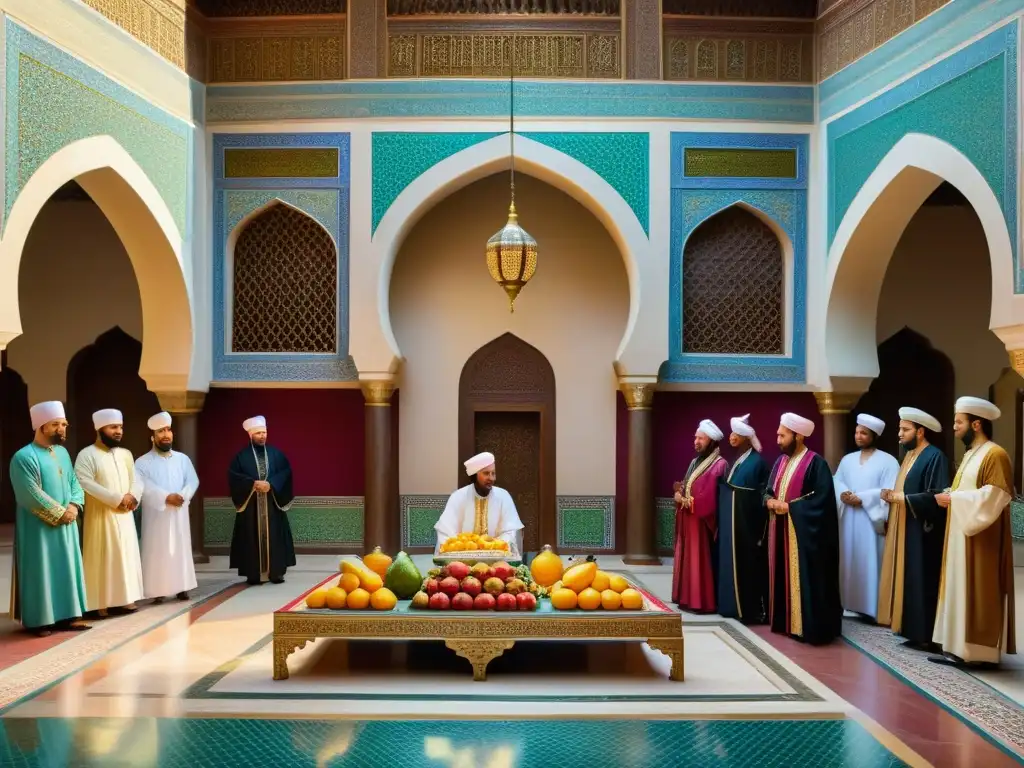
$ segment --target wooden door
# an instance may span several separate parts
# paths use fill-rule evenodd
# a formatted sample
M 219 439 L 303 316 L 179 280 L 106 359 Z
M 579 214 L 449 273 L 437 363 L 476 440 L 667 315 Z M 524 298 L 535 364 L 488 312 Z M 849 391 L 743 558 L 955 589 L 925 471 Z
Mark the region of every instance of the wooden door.
M 489 451 L 498 457 L 496 485 L 510 492 L 524 526 L 524 552 L 538 551 L 541 545 L 540 536 L 541 512 L 540 506 L 541 484 L 541 429 L 539 412 L 522 411 L 516 412 L 498 411 L 475 413 L 475 452 Z
M 4 365 L 0 370 L 0 523 L 14 523 L 16 515 L 16 507 L 13 490 L 9 477 L 9 466 L 14 453 L 34 439 L 29 410 L 27 386 L 20 375 L 14 370 Z

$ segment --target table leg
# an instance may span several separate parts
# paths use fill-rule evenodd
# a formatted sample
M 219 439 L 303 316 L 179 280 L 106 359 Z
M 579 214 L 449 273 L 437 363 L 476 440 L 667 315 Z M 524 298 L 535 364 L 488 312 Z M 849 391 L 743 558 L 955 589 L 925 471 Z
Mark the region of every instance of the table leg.
M 514 646 L 515 641 L 502 639 L 498 640 L 454 639 L 445 640 L 445 645 L 459 656 L 468 660 L 473 668 L 473 681 L 486 681 L 486 670 L 489 663 Z
M 652 638 L 647 640 L 647 644 L 653 649 L 658 651 L 669 657 L 671 661 L 670 675 L 670 679 L 674 681 L 684 681 L 684 650 L 683 639 L 681 638 Z
M 287 660 L 292 653 L 305 647 L 307 642 L 312 642 L 315 638 L 311 637 L 290 635 L 273 635 L 273 680 L 289 679 Z

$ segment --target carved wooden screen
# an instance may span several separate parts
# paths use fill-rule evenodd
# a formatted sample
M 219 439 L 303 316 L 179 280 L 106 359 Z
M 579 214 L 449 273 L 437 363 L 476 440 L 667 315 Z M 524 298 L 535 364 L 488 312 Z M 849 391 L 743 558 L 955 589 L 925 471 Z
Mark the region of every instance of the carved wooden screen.
M 250 353 L 335 353 L 337 349 L 337 286 L 338 272 L 336 248 L 329 234 L 315 220 L 286 205 L 274 205 L 252 220 L 238 238 L 234 251 L 233 274 L 233 296 L 232 351 Z
M 783 354 L 785 349 L 784 328 L 784 260 L 780 242 L 772 230 L 755 215 L 739 207 L 731 207 L 707 220 L 692 233 L 686 244 L 683 259 L 683 351 L 689 353 L 746 354 Z

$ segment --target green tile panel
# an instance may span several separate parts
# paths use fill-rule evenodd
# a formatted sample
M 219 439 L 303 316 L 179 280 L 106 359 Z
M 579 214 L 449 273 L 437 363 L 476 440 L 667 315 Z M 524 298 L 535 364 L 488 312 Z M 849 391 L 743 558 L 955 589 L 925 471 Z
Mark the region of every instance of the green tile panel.
M 559 550 L 614 550 L 614 496 L 559 496 L 557 500 L 557 546 Z
M 657 518 L 656 525 L 657 547 L 660 552 L 672 552 L 674 548 L 675 526 L 675 501 L 670 497 L 657 497 L 656 502 L 656 512 Z
M 331 549 L 348 546 L 363 546 L 364 534 L 364 502 L 362 497 L 297 497 L 288 512 L 295 547 Z M 204 499 L 204 542 L 207 547 L 224 547 L 230 545 L 236 512 L 230 499 L 221 497 Z

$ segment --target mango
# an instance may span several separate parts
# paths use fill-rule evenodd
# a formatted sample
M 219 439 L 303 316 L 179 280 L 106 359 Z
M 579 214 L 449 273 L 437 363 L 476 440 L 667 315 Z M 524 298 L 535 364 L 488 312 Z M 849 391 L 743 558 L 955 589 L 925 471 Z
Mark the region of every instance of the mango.
M 590 586 L 594 580 L 598 570 L 595 562 L 584 562 L 570 567 L 563 575 L 561 581 L 563 586 L 579 593 Z

